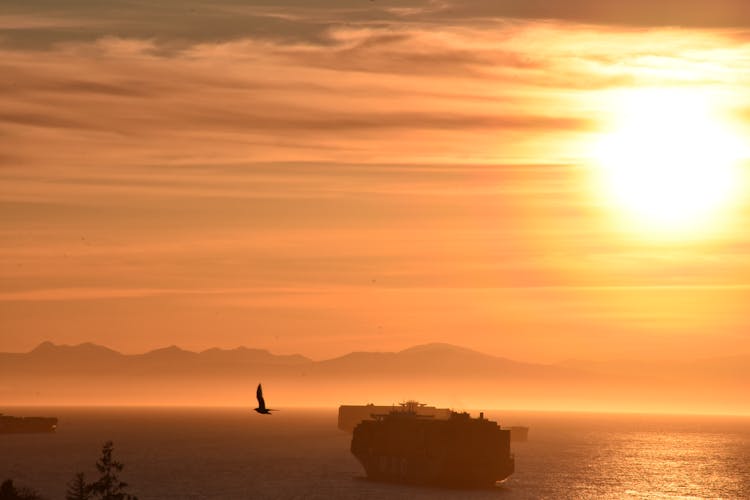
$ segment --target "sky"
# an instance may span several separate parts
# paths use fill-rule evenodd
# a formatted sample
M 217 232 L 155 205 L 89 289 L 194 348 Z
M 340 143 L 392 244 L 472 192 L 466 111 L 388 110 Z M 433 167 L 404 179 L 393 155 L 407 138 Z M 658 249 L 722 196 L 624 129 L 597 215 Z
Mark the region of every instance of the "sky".
M 422 343 L 445 342 L 523 361 L 554 362 L 569 359 L 674 359 L 749 353 L 750 247 L 746 178 L 750 112 L 750 13 L 742 0 L 596 1 L 238 1 L 5 1 L 0 13 L 0 351 L 28 351 L 45 340 L 71 344 L 93 341 L 131 354 L 173 344 L 192 350 L 243 345 L 322 359 L 361 350 L 398 350 Z

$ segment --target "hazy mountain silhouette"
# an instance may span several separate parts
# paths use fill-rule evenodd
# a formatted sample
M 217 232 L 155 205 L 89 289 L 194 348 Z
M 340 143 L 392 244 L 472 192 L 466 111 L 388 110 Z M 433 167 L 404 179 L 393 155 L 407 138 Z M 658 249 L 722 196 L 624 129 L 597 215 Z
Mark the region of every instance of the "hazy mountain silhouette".
M 432 343 L 412 347 L 398 352 L 355 352 L 336 358 L 316 363 L 311 369 L 320 374 L 349 374 L 353 373 L 368 374 L 376 373 L 382 376 L 397 376 L 429 373 L 433 377 L 443 377 L 460 378 L 466 375 L 479 376 L 519 376 L 535 378 L 553 376 L 562 376 L 569 377 L 582 375 L 578 369 L 566 367 L 518 362 L 485 354 L 465 348 L 443 343 Z
M 302 369 L 308 374 L 316 373 L 324 375 L 385 373 L 395 375 L 422 373 L 453 376 L 460 374 L 482 375 L 497 374 L 533 376 L 566 375 L 576 375 L 580 370 L 559 366 L 523 363 L 489 355 L 453 345 L 436 343 L 416 346 L 397 352 L 355 352 L 339 357 L 317 362 L 300 355 L 275 355 L 265 350 L 242 347 L 228 350 L 214 348 L 199 352 L 188 351 L 175 346 L 161 348 L 141 354 L 126 355 L 99 345 L 88 343 L 71 346 L 45 342 L 28 353 L 0 353 L 0 373 L 13 368 L 36 373 L 52 373 L 64 368 L 68 374 L 108 365 L 122 369 L 152 369 L 156 371 L 206 370 L 213 373 L 261 367 L 270 368 L 274 371 L 287 370 L 293 374 Z
M 173 346 L 157 349 L 141 354 L 126 355 L 102 346 L 90 343 L 75 345 L 57 345 L 50 342 L 44 342 L 28 353 L 0 353 L 0 372 L 12 375 L 15 370 L 28 371 L 35 373 L 50 373 L 73 374 L 107 367 L 121 370 L 136 369 L 140 374 L 145 369 L 158 373 L 200 369 L 204 368 L 215 372 L 230 371 L 239 367 L 263 365 L 293 366 L 313 363 L 309 359 L 299 355 L 274 355 L 267 351 L 242 347 L 229 350 L 215 348 L 196 353 Z
M 750 404 L 745 396 L 750 382 L 750 356 L 660 362 L 612 361 L 570 361 L 556 365 L 519 362 L 448 344 L 435 343 L 416 346 L 397 352 L 355 352 L 319 362 L 300 355 L 275 355 L 266 350 L 241 347 L 233 349 L 214 348 L 195 353 L 173 345 L 141 354 L 125 354 L 91 343 L 69 346 L 46 342 L 27 353 L 0 353 L 0 400 L 8 404 L 197 404 L 254 406 L 257 379 L 272 391 L 278 404 L 286 406 L 318 406 L 372 402 L 387 404 L 414 397 L 438 405 L 457 407 L 579 409 L 616 409 L 750 412 Z

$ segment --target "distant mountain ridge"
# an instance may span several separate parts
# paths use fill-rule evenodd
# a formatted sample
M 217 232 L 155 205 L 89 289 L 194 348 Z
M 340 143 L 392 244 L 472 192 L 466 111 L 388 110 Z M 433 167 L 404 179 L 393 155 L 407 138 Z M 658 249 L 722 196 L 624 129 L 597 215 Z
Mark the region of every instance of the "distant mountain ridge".
M 398 351 L 356 351 L 333 358 L 316 361 L 300 354 L 282 355 L 274 354 L 267 350 L 242 346 L 227 349 L 215 347 L 199 351 L 191 351 L 172 345 L 136 354 L 124 354 L 111 348 L 90 342 L 73 345 L 61 344 L 46 341 L 27 352 L 0 352 L 0 373 L 5 362 L 16 362 L 55 361 L 82 364 L 90 362 L 125 363 L 134 362 L 193 364 L 228 363 L 233 366 L 242 363 L 302 367 L 324 373 L 352 370 L 361 372 L 394 370 L 412 372 L 429 369 L 431 374 L 446 373 L 452 375 L 464 370 L 477 375 L 501 369 L 508 373 L 527 376 L 536 375 L 577 375 L 594 373 L 612 375 L 621 375 L 636 371 L 649 374 L 659 367 L 669 366 L 672 371 L 697 370 L 735 374 L 745 372 L 744 368 L 750 367 L 750 355 L 739 355 L 678 361 L 640 361 L 628 360 L 606 361 L 570 360 L 554 364 L 528 363 L 491 355 L 456 345 L 437 342 L 417 345 Z
M 750 413 L 750 403 L 745 396 L 750 388 L 750 356 L 656 363 L 572 361 L 556 365 L 520 362 L 445 343 L 416 345 L 396 352 L 360 351 L 317 362 L 300 354 L 276 355 L 267 350 L 242 347 L 231 349 L 211 348 L 196 353 L 173 345 L 138 354 L 125 354 L 97 344 L 59 345 L 46 341 L 27 353 L 0 353 L 0 404 L 162 404 L 237 405 L 252 407 L 256 383 L 263 381 L 270 401 L 286 400 L 301 405 L 315 406 L 373 402 L 389 404 L 410 398 L 453 407 L 584 408 L 658 408 L 668 412 L 675 407 L 697 412 L 709 407 L 729 412 Z
M 332 359 L 317 362 L 316 369 L 324 373 L 343 373 L 350 371 L 373 373 L 400 373 L 413 375 L 426 372 L 435 377 L 456 377 L 464 375 L 481 376 L 490 376 L 495 375 L 535 377 L 557 375 L 571 376 L 581 373 L 579 369 L 558 366 L 519 362 L 486 354 L 466 348 L 444 343 L 432 343 L 414 346 L 397 352 L 354 352 Z
M 449 358 L 507 362 L 522 365 L 532 365 L 486 354 L 466 348 L 446 343 L 430 343 L 413 346 L 400 351 L 355 351 L 341 356 L 320 361 L 315 361 L 300 354 L 284 355 L 276 355 L 267 350 L 242 346 L 229 349 L 215 347 L 199 351 L 189 351 L 174 345 L 167 346 L 136 354 L 124 354 L 111 348 L 90 342 L 72 345 L 66 344 L 57 344 L 46 340 L 28 352 L 0 352 L 0 356 L 96 356 L 131 358 L 180 357 L 245 357 L 249 359 L 257 359 L 305 363 L 337 363 L 349 359 L 358 359 L 370 357 L 383 359 L 403 357 L 418 360 L 422 359 Z
M 110 348 L 90 342 L 73 345 L 63 344 L 56 344 L 50 341 L 45 341 L 27 353 L 0 353 L 1 356 L 9 354 L 16 355 L 95 355 L 129 357 L 186 356 L 203 355 L 211 356 L 220 355 L 233 355 L 244 354 L 250 357 L 276 358 L 300 361 L 311 361 L 310 359 L 297 354 L 291 355 L 275 355 L 264 349 L 254 349 L 241 346 L 233 349 L 211 348 L 199 352 L 186 350 L 174 345 L 155 349 L 139 354 L 124 354 Z
M 99 374 L 137 377 L 198 376 L 203 378 L 264 376 L 306 377 L 330 379 L 411 378 L 464 378 L 469 377 L 498 378 L 524 378 L 573 377 L 581 373 L 580 369 L 519 362 L 448 344 L 437 343 L 418 345 L 396 352 L 354 352 L 331 359 L 316 361 L 301 355 L 276 355 L 266 350 L 241 347 L 230 349 L 211 348 L 198 352 L 188 351 L 173 345 L 139 354 L 124 354 L 97 344 L 57 345 L 51 342 L 45 342 L 26 353 L 0 353 L 0 377 L 23 373 L 37 376 L 64 377 Z

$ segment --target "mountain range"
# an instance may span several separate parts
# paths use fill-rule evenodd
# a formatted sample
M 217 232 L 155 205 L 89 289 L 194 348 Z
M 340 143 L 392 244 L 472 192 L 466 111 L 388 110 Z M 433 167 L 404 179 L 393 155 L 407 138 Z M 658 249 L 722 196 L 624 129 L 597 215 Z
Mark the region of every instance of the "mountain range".
M 570 361 L 559 364 L 523 363 L 448 344 L 436 343 L 416 346 L 397 352 L 354 352 L 332 359 L 315 361 L 300 355 L 275 355 L 266 350 L 242 347 L 194 352 L 171 346 L 140 354 L 123 354 L 92 342 L 73 346 L 45 342 L 27 353 L 0 353 L 0 404 L 27 405 L 83 404 L 88 405 L 253 405 L 254 386 L 261 380 L 271 401 L 288 406 L 330 406 L 371 402 L 387 404 L 411 398 L 456 408 L 524 408 L 533 409 L 721 412 L 750 413 L 750 405 L 745 396 L 750 389 L 750 355 L 675 362 L 618 362 Z

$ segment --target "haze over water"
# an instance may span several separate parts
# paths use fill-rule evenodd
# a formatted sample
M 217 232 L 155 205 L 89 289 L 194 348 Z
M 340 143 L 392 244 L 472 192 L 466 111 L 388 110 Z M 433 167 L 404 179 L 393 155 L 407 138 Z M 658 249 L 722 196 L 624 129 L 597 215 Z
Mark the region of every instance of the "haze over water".
M 116 457 L 126 465 L 121 476 L 141 499 L 315 498 L 368 499 L 384 498 L 551 499 L 580 498 L 750 498 L 750 419 L 725 417 L 527 413 L 492 411 L 485 414 L 503 425 L 522 423 L 531 426 L 530 441 L 511 445 L 516 458 L 516 473 L 493 490 L 460 491 L 374 483 L 363 480 L 363 469 L 349 452 L 350 435 L 336 428 L 336 410 L 285 409 L 271 417 L 260 417 L 244 409 L 75 408 L 13 409 L 13 413 L 56 414 L 61 418 L 58 432 L 53 435 L 0 435 L 0 475 L 34 487 L 50 498 L 62 498 L 66 484 L 78 470 L 94 476 L 93 465 L 105 440 L 114 440 Z

